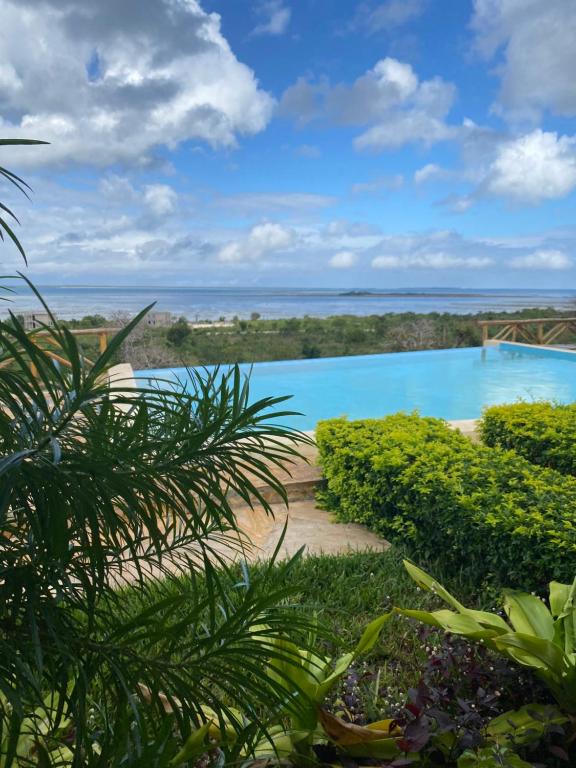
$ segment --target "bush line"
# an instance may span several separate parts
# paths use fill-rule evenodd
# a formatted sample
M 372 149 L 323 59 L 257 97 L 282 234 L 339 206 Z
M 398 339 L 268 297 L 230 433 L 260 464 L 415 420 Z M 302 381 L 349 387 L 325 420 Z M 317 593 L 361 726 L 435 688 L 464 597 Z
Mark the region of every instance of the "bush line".
M 480 431 L 483 442 L 490 446 L 514 450 L 533 463 L 552 468 L 564 473 L 576 475 L 576 404 L 558 405 L 546 402 L 518 403 L 491 407 L 486 410 L 480 423 Z
M 402 543 L 417 562 L 441 561 L 448 572 L 460 574 L 464 569 L 476 585 L 495 584 L 540 590 L 549 580 L 572 581 L 576 570 L 576 479 L 532 464 L 514 452 L 475 444 L 441 420 L 401 413 L 378 420 L 350 421 L 337 419 L 321 422 L 317 430 L 317 441 L 327 486 L 321 497 L 322 503 L 342 521 L 363 523 L 394 543 Z

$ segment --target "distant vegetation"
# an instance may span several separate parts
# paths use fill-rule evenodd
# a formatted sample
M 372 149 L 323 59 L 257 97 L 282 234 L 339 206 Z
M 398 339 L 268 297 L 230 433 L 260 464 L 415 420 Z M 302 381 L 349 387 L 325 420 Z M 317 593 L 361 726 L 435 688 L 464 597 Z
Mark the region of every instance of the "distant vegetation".
M 482 343 L 478 320 L 502 317 L 502 313 L 481 313 L 474 315 L 460 315 L 445 313 L 392 313 L 362 317 L 346 315 L 318 318 L 311 317 L 265 320 L 254 312 L 250 320 L 237 319 L 225 327 L 208 323 L 202 327 L 188 328 L 184 319 L 180 318 L 171 327 L 138 329 L 122 353 L 124 359 L 136 368 L 159 367 L 174 365 L 207 365 L 219 363 L 248 363 L 273 360 L 314 358 L 478 346 Z M 124 318 L 105 318 L 97 315 L 66 323 L 71 327 L 76 328 L 124 324 Z M 574 314 L 539 308 L 506 314 L 507 318 L 551 317 Z

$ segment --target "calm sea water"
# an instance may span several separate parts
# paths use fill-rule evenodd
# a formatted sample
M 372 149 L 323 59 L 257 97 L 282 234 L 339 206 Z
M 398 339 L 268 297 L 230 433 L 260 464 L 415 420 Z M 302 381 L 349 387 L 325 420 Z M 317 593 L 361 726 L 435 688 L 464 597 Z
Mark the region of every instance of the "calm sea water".
M 466 291 L 426 289 L 421 295 L 415 295 L 416 291 L 385 293 L 369 295 L 344 295 L 338 290 L 243 288 L 197 288 L 111 287 L 50 287 L 40 289 L 52 310 L 63 319 L 79 318 L 89 314 L 100 314 L 106 316 L 118 311 L 134 313 L 155 301 L 157 310 L 165 310 L 195 320 L 241 317 L 246 318 L 256 311 L 264 318 L 282 318 L 308 315 L 322 317 L 338 314 L 366 315 L 408 311 L 423 312 L 475 313 L 482 311 L 508 312 L 529 307 L 576 309 L 576 290 L 490 290 Z M 27 287 L 15 282 L 10 308 L 17 313 L 39 307 L 38 301 Z M 8 304 L 1 302 L 0 314 L 7 314 Z
M 286 420 L 290 425 L 306 430 L 314 429 L 318 420 L 346 415 L 352 419 L 379 417 L 399 411 L 417 410 L 423 415 L 454 419 L 478 418 L 485 406 L 523 399 L 528 401 L 544 399 L 567 403 L 576 401 L 576 354 L 551 350 L 521 349 L 503 345 L 499 348 L 471 348 L 265 363 L 241 367 L 250 375 L 250 392 L 252 401 L 271 395 L 291 395 L 286 408 L 303 414 Z M 185 382 L 190 381 L 185 368 L 137 372 L 144 379 L 157 378 Z

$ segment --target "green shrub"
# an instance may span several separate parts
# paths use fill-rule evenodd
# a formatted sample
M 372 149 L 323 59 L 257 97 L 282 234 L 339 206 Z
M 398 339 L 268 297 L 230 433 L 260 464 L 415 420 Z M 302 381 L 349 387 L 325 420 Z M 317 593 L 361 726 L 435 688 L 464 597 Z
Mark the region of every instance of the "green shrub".
M 519 403 L 492 407 L 486 410 L 480 424 L 481 435 L 485 444 L 514 450 L 534 463 L 549 467 L 565 473 L 576 475 L 576 404 L 568 405 L 557 405 L 547 402 Z
M 327 489 L 323 494 L 323 503 L 343 521 L 364 523 L 393 542 L 402 542 L 414 558 L 423 561 L 440 561 L 446 570 L 455 574 L 464 571 L 477 582 L 505 583 L 530 589 L 539 588 L 551 579 L 572 580 L 576 567 L 576 480 L 549 469 L 539 468 L 513 452 L 474 444 L 441 420 L 397 413 L 384 419 L 352 422 L 341 419 L 320 422 L 317 432 L 320 459 L 327 481 Z
M 175 346 L 181 346 L 188 337 L 190 336 L 191 332 L 188 322 L 185 317 L 180 317 L 176 322 L 171 325 L 166 334 L 166 337 L 169 343 Z

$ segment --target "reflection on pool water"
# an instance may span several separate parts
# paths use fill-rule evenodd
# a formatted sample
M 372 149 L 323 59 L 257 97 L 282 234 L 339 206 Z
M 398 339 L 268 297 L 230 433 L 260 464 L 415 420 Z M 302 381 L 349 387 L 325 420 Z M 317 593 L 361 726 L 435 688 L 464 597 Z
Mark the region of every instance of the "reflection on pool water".
M 442 417 L 448 419 L 467 419 L 479 417 L 485 406 L 524 399 L 528 401 L 546 399 L 565 403 L 576 400 L 576 353 L 521 347 L 504 344 L 499 347 L 457 349 L 262 363 L 240 366 L 245 372 L 251 371 L 251 398 L 255 400 L 263 397 L 287 394 L 294 396 L 287 406 L 304 414 L 289 420 L 292 426 L 307 430 L 313 429 L 319 420 L 344 415 L 352 419 L 381 416 L 401 410 L 418 410 L 422 415 Z M 137 371 L 138 378 L 188 379 L 186 368 Z

